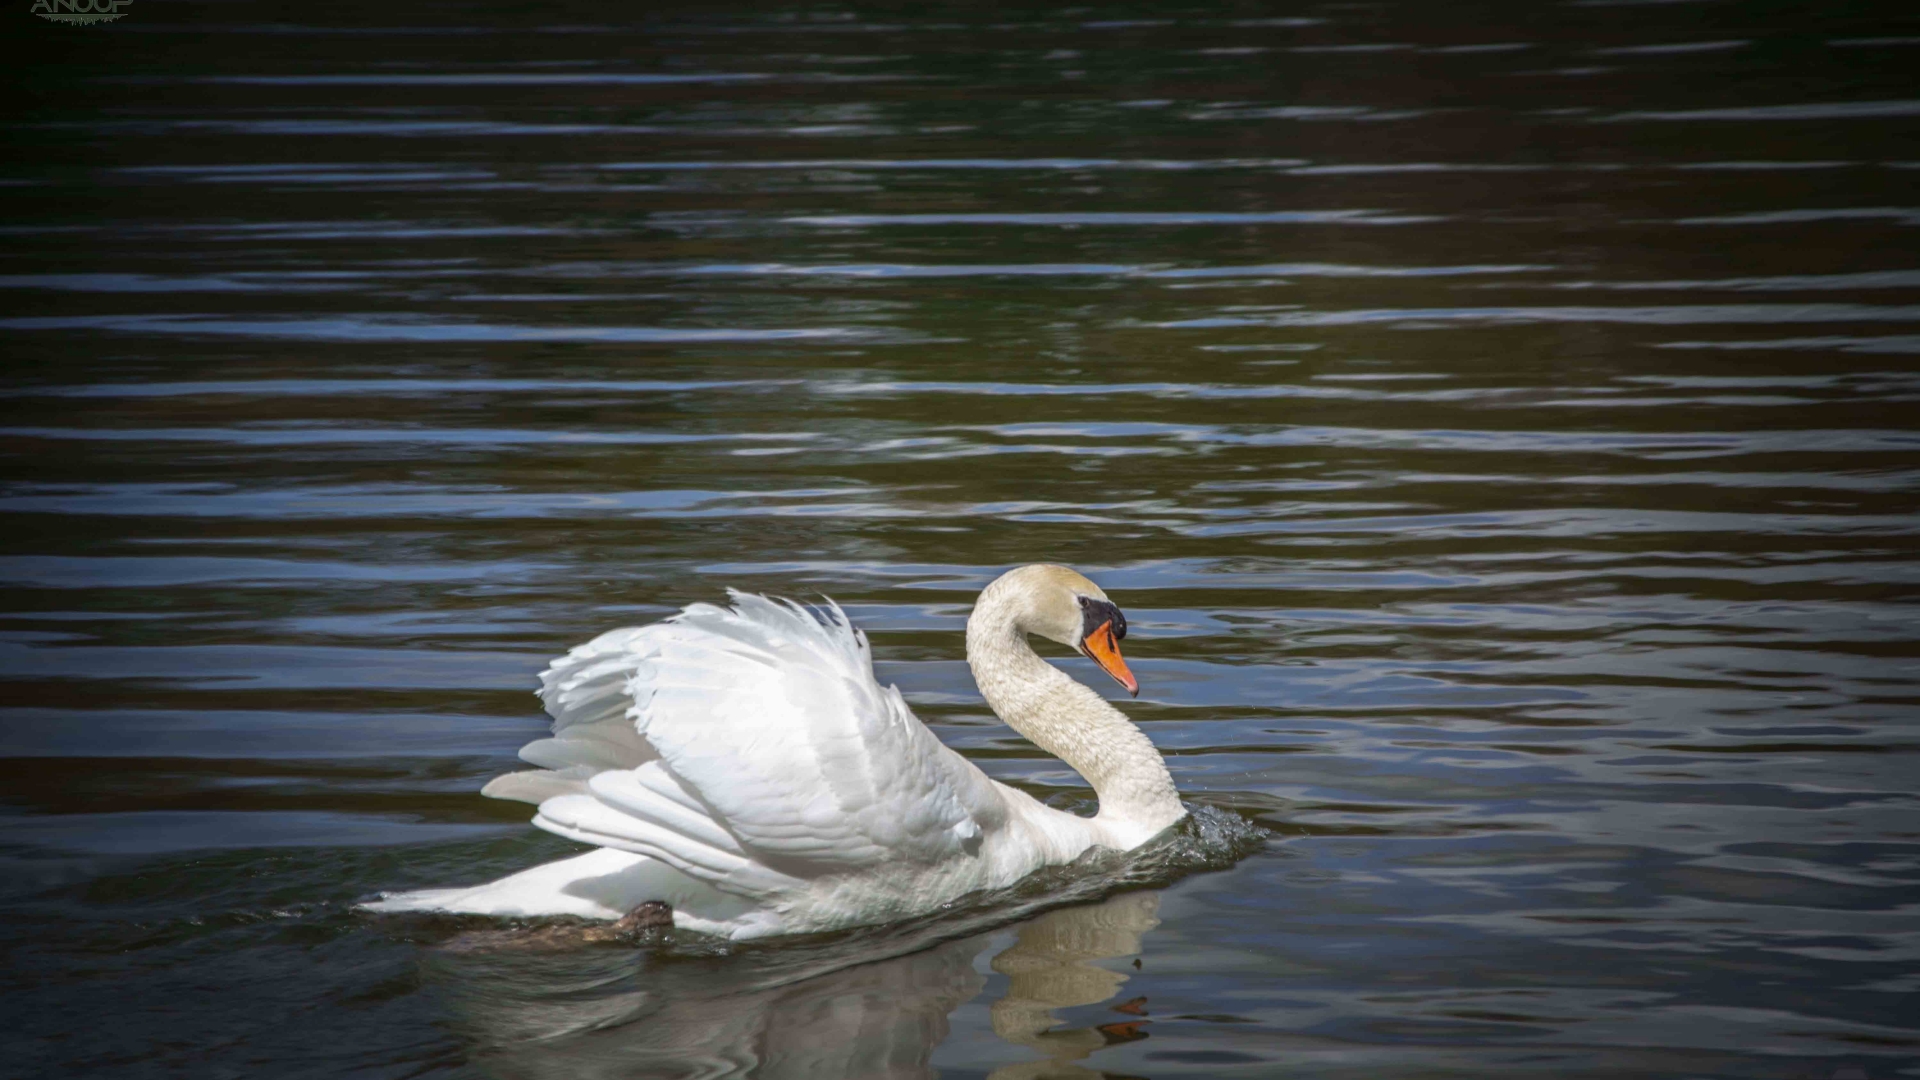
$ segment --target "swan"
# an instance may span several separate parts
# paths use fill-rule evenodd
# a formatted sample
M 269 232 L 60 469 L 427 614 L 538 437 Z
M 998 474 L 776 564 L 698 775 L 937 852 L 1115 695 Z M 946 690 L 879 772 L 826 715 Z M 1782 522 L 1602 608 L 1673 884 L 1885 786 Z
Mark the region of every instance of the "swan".
M 1075 648 L 1137 697 L 1138 683 L 1117 648 L 1127 629 L 1124 615 L 1091 580 L 1065 566 L 1035 563 L 1008 571 L 983 589 L 966 624 L 967 660 L 981 694 L 1004 723 L 1078 771 L 1098 794 L 1098 812 L 1090 818 L 1062 812 L 994 779 L 942 743 L 911 711 L 897 689 L 874 680 L 869 642 L 831 599 L 817 614 L 794 603 L 729 589 L 730 606 L 695 603 L 660 623 L 609 631 L 556 660 L 542 673 L 540 694 L 554 734 L 523 747 L 519 757 L 538 768 L 497 776 L 481 794 L 537 804 L 533 825 L 597 848 L 478 886 L 385 894 L 369 909 L 617 920 L 649 901 L 670 904 L 675 927 L 741 940 L 889 922 L 924 914 L 975 891 L 1008 887 L 1040 868 L 1068 863 L 1096 847 L 1128 852 L 1155 838 L 1187 815 L 1163 759 L 1143 732 L 1101 696 L 1042 659 L 1027 642 L 1030 633 Z

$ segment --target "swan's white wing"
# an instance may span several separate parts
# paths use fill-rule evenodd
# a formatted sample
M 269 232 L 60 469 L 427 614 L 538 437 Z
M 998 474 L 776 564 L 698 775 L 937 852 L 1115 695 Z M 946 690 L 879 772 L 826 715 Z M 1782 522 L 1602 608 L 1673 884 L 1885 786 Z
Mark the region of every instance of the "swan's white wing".
M 552 780 L 512 781 L 519 785 L 564 784 L 543 800 L 535 823 L 565 836 L 657 857 L 687 873 L 733 891 L 755 893 L 800 879 L 854 871 L 887 862 L 932 863 L 973 851 L 983 831 L 1000 825 L 1006 804 L 983 773 L 945 746 L 915 718 L 897 691 L 874 682 L 869 645 L 835 605 L 817 617 L 796 605 L 732 591 L 733 608 L 696 604 L 664 623 L 605 634 L 558 661 L 544 674 L 541 695 L 555 719 L 555 738 L 531 744 L 521 756 L 560 773 Z M 610 734 L 614 716 L 632 736 Z
M 607 769 L 633 769 L 660 756 L 637 732 L 628 713 L 632 702 L 627 689 L 642 655 L 633 645 L 652 627 L 611 630 L 553 662 L 543 674 L 540 697 L 553 719 L 553 737 L 532 742 L 521 749 L 520 758 L 541 768 L 499 776 L 483 788 L 482 795 L 539 804 L 562 794 L 585 794 L 590 777 Z

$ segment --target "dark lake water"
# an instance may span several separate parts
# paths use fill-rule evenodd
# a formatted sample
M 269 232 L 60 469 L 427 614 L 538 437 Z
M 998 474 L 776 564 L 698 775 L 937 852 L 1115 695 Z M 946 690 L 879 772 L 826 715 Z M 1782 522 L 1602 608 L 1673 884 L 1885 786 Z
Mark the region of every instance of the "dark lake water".
M 1901 1077 L 1920 1065 L 1920 20 L 1908 6 L 1697 3 L 691 7 L 136 3 L 112 26 L 52 26 L 17 3 L 0 217 L 0 679 L 0 1071 L 19 1076 L 370 1077 Z M 967 676 L 960 631 L 975 591 L 1007 565 L 1048 559 L 1085 569 L 1129 612 L 1140 720 L 1189 798 L 1267 831 L 1244 858 L 965 921 L 726 951 L 694 941 L 554 952 L 466 947 L 476 923 L 356 913 L 379 890 L 476 882 L 578 850 L 476 791 L 542 729 L 535 674 L 569 644 L 739 587 L 842 602 L 922 719 L 993 775 L 1066 808 L 1090 795 L 1080 778 L 994 721 Z

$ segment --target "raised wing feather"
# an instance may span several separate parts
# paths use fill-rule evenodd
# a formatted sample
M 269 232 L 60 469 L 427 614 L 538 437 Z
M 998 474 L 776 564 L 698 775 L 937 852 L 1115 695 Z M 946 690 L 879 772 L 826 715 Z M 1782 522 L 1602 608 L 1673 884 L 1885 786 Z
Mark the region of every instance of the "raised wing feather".
M 519 757 L 540 768 L 498 776 L 483 788 L 482 795 L 540 804 L 561 794 L 587 794 L 587 782 L 597 773 L 610 769 L 634 769 L 660 755 L 638 734 L 628 714 L 632 702 L 627 689 L 640 657 L 633 647 L 651 627 L 611 630 L 553 662 L 542 675 L 541 699 L 553 719 L 553 737 L 532 742 L 522 748 Z
M 730 591 L 733 608 L 696 604 L 662 624 L 609 632 L 554 663 L 544 675 L 541 695 L 554 719 L 554 738 L 530 744 L 521 756 L 560 771 L 566 788 L 550 790 L 535 823 L 566 836 L 658 857 L 688 873 L 737 892 L 758 892 L 789 880 L 855 871 L 891 861 L 929 864 L 971 851 L 984 830 L 998 826 L 1006 809 L 990 780 L 943 744 L 913 715 L 897 691 L 875 683 L 868 644 L 835 604 L 817 617 L 797 605 Z M 535 792 L 547 782 L 530 778 L 511 783 Z

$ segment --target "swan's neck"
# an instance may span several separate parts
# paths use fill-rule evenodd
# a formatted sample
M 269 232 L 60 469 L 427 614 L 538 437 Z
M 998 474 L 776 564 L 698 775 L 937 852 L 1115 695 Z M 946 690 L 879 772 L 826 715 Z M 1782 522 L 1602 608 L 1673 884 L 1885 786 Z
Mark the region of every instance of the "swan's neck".
M 991 708 L 1007 724 L 1043 750 L 1060 758 L 1089 782 L 1100 799 L 1097 821 L 1129 849 L 1185 816 L 1176 788 L 1161 756 L 1143 732 L 1096 693 L 1048 663 L 1033 651 L 1013 614 L 983 596 L 966 628 L 968 661 L 977 685 Z

